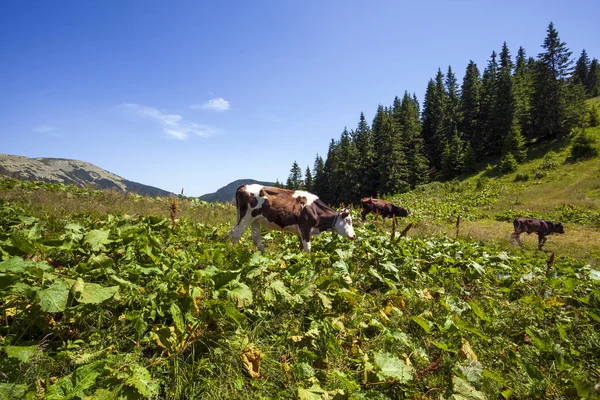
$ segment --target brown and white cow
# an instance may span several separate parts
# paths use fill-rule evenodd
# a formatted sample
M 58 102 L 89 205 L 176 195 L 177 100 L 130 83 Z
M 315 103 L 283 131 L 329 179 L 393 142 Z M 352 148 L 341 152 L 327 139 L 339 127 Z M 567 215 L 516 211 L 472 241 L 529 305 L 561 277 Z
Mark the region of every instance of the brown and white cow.
M 514 231 L 511 236 L 511 243 L 514 239 L 522 248 L 522 243 L 520 239 L 520 234 L 525 233 L 530 234 L 535 232 L 538 236 L 538 248 L 540 251 L 548 238 L 545 237 L 554 233 L 564 234 L 564 230 L 563 225 L 559 222 L 554 222 L 540 219 L 519 217 L 513 221 Z
M 284 189 L 256 184 L 249 184 L 238 187 L 236 194 L 237 222 L 228 235 L 234 243 L 238 242 L 246 229 L 250 225 L 254 244 L 264 253 L 264 248 L 261 242 L 260 225 L 264 226 L 270 229 L 295 233 L 300 237 L 302 248 L 309 253 L 311 248 L 310 241 L 311 236 L 326 231 L 333 231 L 346 238 L 355 239 L 351 218 L 347 209 L 339 212 L 331 208 L 324 203 L 315 195 L 305 191 Z
M 410 216 L 409 211 L 405 208 L 400 207 L 395 205 L 388 201 L 374 198 L 370 197 L 365 197 L 360 200 L 361 205 L 362 209 L 362 221 L 366 221 L 366 214 L 372 213 L 376 215 L 380 215 L 384 218 L 392 218 L 397 216 L 404 217 Z

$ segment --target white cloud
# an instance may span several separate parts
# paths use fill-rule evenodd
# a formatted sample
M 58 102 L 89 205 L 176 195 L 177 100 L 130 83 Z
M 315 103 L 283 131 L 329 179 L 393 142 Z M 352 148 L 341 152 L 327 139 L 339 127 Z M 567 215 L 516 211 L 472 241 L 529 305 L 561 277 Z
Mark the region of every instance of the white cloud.
M 222 112 L 228 110 L 230 107 L 229 101 L 222 98 L 214 98 L 202 104 L 198 104 L 189 106 L 194 109 L 199 109 L 217 111 Z
M 120 106 L 122 107 L 136 111 L 136 112 L 157 122 L 162 126 L 163 130 L 169 137 L 181 140 L 187 139 L 190 134 L 205 137 L 212 136 L 214 133 L 214 129 L 208 126 L 185 120 L 181 115 L 165 113 L 155 108 L 137 104 L 127 103 Z
M 33 128 L 32 130 L 39 133 L 47 133 L 55 131 L 55 128 L 51 126 L 43 124 L 42 124 Z

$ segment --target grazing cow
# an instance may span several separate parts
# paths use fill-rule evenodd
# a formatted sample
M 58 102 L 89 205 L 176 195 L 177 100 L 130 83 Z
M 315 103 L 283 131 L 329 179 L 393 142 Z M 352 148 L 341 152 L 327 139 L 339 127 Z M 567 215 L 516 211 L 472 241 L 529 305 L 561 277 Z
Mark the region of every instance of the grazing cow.
M 380 215 L 384 218 L 390 218 L 398 216 L 403 217 L 411 216 L 409 212 L 406 208 L 399 207 L 387 201 L 370 197 L 365 197 L 360 200 L 362 208 L 362 220 L 364 223 L 367 214 L 372 213 L 376 215 Z
M 555 233 L 564 234 L 564 229 L 562 223 L 532 218 L 524 218 L 520 217 L 515 219 L 513 223 L 514 227 L 514 231 L 511 236 L 511 242 L 515 239 L 522 248 L 522 243 L 520 239 L 520 234 L 525 233 L 529 234 L 535 232 L 538 236 L 538 249 L 541 250 L 546 240 L 546 236 Z
M 236 244 L 250 224 L 254 244 L 264 253 L 264 248 L 261 242 L 260 225 L 264 226 L 270 229 L 295 233 L 301 238 L 301 248 L 310 253 L 310 237 L 325 231 L 333 231 L 346 238 L 355 239 L 355 234 L 349 212 L 345 209 L 339 212 L 329 207 L 315 195 L 305 191 L 284 189 L 256 184 L 240 185 L 236 192 L 237 222 L 228 235 Z

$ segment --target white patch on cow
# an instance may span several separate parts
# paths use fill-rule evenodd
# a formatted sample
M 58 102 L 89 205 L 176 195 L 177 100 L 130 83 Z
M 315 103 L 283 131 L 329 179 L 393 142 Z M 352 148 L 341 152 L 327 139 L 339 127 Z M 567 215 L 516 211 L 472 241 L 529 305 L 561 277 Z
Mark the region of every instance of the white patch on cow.
M 309 206 L 310 205 L 319 198 L 319 197 L 311 193 L 304 191 L 300 190 L 296 190 L 292 195 L 292 197 L 296 198 L 300 197 L 304 197 L 308 200 L 305 206 Z
M 349 215 L 342 219 L 341 212 L 336 219 L 333 227 L 333 231 L 339 234 L 344 237 L 352 239 L 356 237 L 352 224 L 352 220 Z
M 258 203 L 255 207 L 251 208 L 252 210 L 261 208 L 266 198 L 267 197 L 262 197 L 260 196 L 260 192 L 264 186 L 259 184 L 249 184 L 248 186 L 247 184 L 245 190 L 257 199 Z

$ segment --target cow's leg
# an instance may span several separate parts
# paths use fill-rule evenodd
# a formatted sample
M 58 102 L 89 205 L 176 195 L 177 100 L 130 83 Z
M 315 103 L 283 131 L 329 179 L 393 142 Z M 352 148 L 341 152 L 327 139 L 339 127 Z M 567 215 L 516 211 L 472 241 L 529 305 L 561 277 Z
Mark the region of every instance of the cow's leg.
M 252 222 L 252 218 L 248 212 L 231 230 L 228 235 L 231 239 L 233 243 L 238 243 L 242 236 L 245 231 Z
M 546 236 L 539 233 L 538 234 L 538 249 L 541 250 L 545 243 L 547 239 Z
M 517 242 L 520 247 L 523 247 L 523 245 L 520 239 L 520 233 L 516 232 L 513 232 L 511 236 L 511 244 L 513 240 Z
M 368 211 L 364 210 L 363 210 L 361 214 L 361 218 L 362 222 L 365 222 L 366 220 L 366 216 L 368 213 Z
M 260 224 L 256 221 L 254 221 L 251 225 L 251 230 L 252 238 L 254 243 L 261 252 L 263 254 L 265 250 L 263 244 L 262 246 L 261 237 Z
M 311 251 L 311 246 L 310 239 L 308 240 L 303 239 L 305 238 L 301 238 L 302 248 L 308 253 L 312 252 Z

